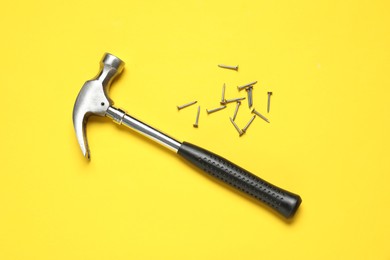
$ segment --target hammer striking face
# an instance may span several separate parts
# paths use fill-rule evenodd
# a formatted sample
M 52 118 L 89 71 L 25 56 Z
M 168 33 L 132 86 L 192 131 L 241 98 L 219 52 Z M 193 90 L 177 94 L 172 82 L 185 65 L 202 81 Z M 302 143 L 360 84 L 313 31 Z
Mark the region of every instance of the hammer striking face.
M 97 76 L 93 79 L 86 82 L 83 86 L 75 102 L 73 113 L 73 122 L 76 136 L 83 154 L 86 158 L 90 159 L 90 153 L 86 136 L 86 125 L 89 117 L 93 115 L 103 116 L 107 116 L 120 125 L 124 125 L 166 147 L 197 167 L 203 170 L 212 177 L 214 177 L 240 191 L 244 192 L 255 199 L 266 204 L 276 212 L 287 218 L 291 218 L 297 210 L 301 202 L 300 196 L 275 186 L 225 159 L 207 150 L 186 142 L 182 143 L 158 130 L 129 115 L 123 111 L 114 107 L 113 102 L 108 95 L 109 87 L 114 78 L 122 72 L 124 66 L 124 62 L 118 58 L 106 52 L 100 64 L 100 70 Z

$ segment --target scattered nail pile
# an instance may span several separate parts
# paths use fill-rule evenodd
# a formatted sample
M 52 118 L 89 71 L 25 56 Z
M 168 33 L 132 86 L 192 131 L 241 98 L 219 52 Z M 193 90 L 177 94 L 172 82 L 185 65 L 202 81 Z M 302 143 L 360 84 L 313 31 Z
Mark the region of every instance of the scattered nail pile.
M 220 102 L 221 106 L 216 108 L 210 109 L 206 109 L 207 114 L 209 114 L 225 109 L 227 104 L 236 102 L 236 106 L 233 117 L 229 117 L 231 122 L 241 137 L 244 133 L 245 134 L 251 124 L 257 116 L 261 118 L 266 122 L 271 123 L 268 119 L 253 108 L 251 111 L 254 115 L 245 126 L 242 130 L 236 123 L 235 120 L 237 116 L 239 108 L 241 104 L 241 101 L 246 99 L 245 97 L 241 97 L 230 99 L 225 99 L 225 91 L 227 85 L 223 84 L 222 91 L 222 97 Z M 238 91 L 244 90 L 245 89 L 247 93 L 248 102 L 248 106 L 250 109 L 253 105 L 253 87 L 258 81 L 254 81 L 247 84 L 237 87 Z M 238 71 L 238 65 L 234 66 L 220 64 L 217 66 L 221 68 L 228 69 Z M 176 107 L 179 110 L 188 107 L 197 103 L 197 101 L 193 101 Z M 193 127 L 198 128 L 199 124 L 200 106 L 198 106 L 195 124 L 194 122 Z M 268 99 L 267 100 L 267 113 L 271 112 L 270 111 L 270 101 L 272 92 L 267 92 Z

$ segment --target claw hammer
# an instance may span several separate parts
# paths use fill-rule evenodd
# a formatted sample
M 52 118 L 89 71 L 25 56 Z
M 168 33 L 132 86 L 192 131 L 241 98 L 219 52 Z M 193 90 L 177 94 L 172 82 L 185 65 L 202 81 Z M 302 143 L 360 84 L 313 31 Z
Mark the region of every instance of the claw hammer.
M 299 195 L 280 188 L 260 178 L 246 170 L 238 166 L 224 158 L 202 148 L 187 142 L 180 142 L 155 128 L 129 115 L 124 111 L 113 106 L 114 102 L 110 99 L 108 94 L 110 86 L 114 78 L 118 76 L 123 70 L 125 63 L 117 57 L 109 53 L 105 53 L 100 63 L 100 70 L 96 77 L 90 80 L 85 82 L 78 95 L 74 105 L 73 114 L 73 122 L 76 136 L 82 152 L 85 157 L 90 161 L 90 154 L 86 134 L 86 126 L 89 117 L 93 115 L 110 117 L 114 122 L 120 125 L 124 125 L 144 135 L 169 149 L 210 175 L 231 186 L 247 194 L 256 200 L 266 204 L 276 212 L 288 219 L 293 217 L 302 201 Z

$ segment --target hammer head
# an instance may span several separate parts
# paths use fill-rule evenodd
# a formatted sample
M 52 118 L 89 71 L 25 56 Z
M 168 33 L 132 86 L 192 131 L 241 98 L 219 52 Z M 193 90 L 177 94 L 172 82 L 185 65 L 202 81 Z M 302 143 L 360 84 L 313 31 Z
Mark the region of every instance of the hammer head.
M 125 64 L 122 60 L 111 54 L 105 53 L 100 63 L 100 70 L 96 77 L 86 82 L 81 89 L 74 104 L 73 113 L 73 123 L 77 139 L 83 154 L 88 159 L 90 159 L 90 153 L 86 133 L 86 125 L 90 116 L 94 115 L 101 116 L 105 116 L 107 109 L 114 103 L 109 97 L 108 93 L 110 85 L 114 78 L 122 72 Z

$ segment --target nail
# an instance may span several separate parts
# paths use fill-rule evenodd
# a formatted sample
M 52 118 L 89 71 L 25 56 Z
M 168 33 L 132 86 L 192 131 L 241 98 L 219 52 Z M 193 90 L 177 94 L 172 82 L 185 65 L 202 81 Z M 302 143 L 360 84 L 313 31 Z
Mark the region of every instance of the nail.
M 246 90 L 248 94 L 248 104 L 249 108 L 251 108 L 253 104 L 253 86 L 248 86 L 250 87 L 246 88 Z
M 239 102 L 238 100 L 236 106 L 235 111 L 233 117 L 233 122 L 235 120 L 239 109 L 239 107 L 241 104 L 240 100 Z
M 240 86 L 237 87 L 240 92 L 241 90 L 246 88 L 250 86 L 252 86 L 258 82 L 256 81 L 252 81 L 254 82 L 251 82 L 247 84 Z
M 241 98 L 237 98 L 226 100 L 225 99 L 225 104 L 232 103 L 233 102 L 240 101 L 245 99 L 245 97 L 239 97 Z
M 229 69 L 238 71 L 238 64 L 237 66 L 233 66 L 221 64 L 217 65 L 221 68 Z
M 239 134 L 240 137 L 243 133 L 242 131 L 233 120 L 230 116 L 230 120 L 238 132 Z
M 270 103 L 271 95 L 274 93 L 270 92 L 267 92 L 268 96 L 267 109 L 267 113 L 269 113 L 270 109 Z
M 269 123 L 271 122 L 265 117 L 257 111 L 254 109 L 253 108 L 252 113 L 253 113 L 257 115 L 264 120 Z
M 216 112 L 225 108 L 226 108 L 226 105 L 223 105 L 223 106 L 213 109 L 210 110 L 206 109 L 207 113 L 210 114 Z
M 190 102 L 186 104 L 179 106 L 177 106 L 177 109 L 180 110 L 187 107 L 197 103 L 197 101 L 194 101 Z
M 247 130 L 255 118 L 257 116 L 254 115 L 242 130 L 241 130 L 243 134 L 246 133 Z
M 222 105 L 226 104 L 225 93 L 225 87 L 226 87 L 224 82 L 222 89 L 222 96 L 220 104 Z
M 200 106 L 198 106 L 197 114 L 195 124 L 194 122 L 193 127 L 198 128 L 199 117 L 200 113 Z

